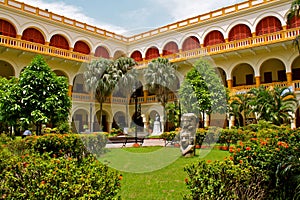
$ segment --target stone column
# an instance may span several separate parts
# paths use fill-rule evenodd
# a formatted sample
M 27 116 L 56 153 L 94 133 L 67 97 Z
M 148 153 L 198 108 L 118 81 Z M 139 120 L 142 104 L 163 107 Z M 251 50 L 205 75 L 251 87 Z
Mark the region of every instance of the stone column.
M 261 83 L 261 77 L 259 76 L 255 76 L 256 86 L 257 87 L 259 87 Z
M 292 72 L 286 72 L 287 81 L 289 86 L 293 85 L 292 84 L 292 80 L 293 82 L 292 77 Z
M 232 79 L 228 79 L 227 81 L 228 89 L 232 89 L 233 85 L 233 80 Z
M 142 114 L 141 116 L 143 120 L 144 128 L 144 132 L 148 132 L 148 122 L 145 114 Z
M 109 131 L 113 128 L 112 127 L 113 122 L 107 122 L 108 125 L 107 130 L 108 128 L 107 132 L 111 132 Z
M 71 97 L 72 97 L 72 95 L 73 85 L 69 85 L 68 90 L 68 96 Z
M 149 92 L 146 88 L 144 91 L 143 89 L 144 99 L 144 103 L 148 102 L 147 101 L 147 98 L 149 94 Z

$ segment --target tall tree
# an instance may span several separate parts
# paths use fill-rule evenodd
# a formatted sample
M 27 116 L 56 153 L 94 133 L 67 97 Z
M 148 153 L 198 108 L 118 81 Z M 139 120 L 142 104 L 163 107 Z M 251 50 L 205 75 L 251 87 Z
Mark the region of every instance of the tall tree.
M 133 90 L 137 84 L 137 79 L 138 73 L 136 68 L 133 67 L 135 67 L 137 63 L 134 60 L 134 59 L 126 57 L 121 57 L 114 61 L 115 65 L 115 67 L 122 73 L 118 74 L 120 75 L 119 79 L 117 83 L 117 88 L 118 88 L 117 92 L 120 93 L 128 99 L 128 101 L 126 105 L 126 116 L 128 116 L 128 109 L 131 93 L 132 95 Z M 129 121 L 127 121 L 127 126 L 129 126 Z
M 117 69 L 114 65 L 113 61 L 103 58 L 101 58 L 97 60 L 94 60 L 90 63 L 85 66 L 84 76 L 85 86 L 87 90 L 93 93 L 97 101 L 99 102 L 100 106 L 100 116 L 99 120 L 101 131 L 103 127 L 102 121 L 103 105 L 103 102 L 104 104 L 106 98 L 110 96 L 115 88 L 120 76 L 121 76 L 121 71 Z
M 174 92 L 176 89 L 178 84 L 178 80 L 176 76 L 176 72 L 177 66 L 169 61 L 168 59 L 164 58 L 159 58 L 152 60 L 144 71 L 144 76 L 148 87 L 150 91 L 154 92 L 158 101 L 160 102 L 164 110 L 163 122 L 164 121 L 165 123 L 166 115 L 166 110 L 165 108 L 168 101 L 170 92 Z
M 7 131 L 9 125 L 11 127 L 10 131 L 11 135 L 12 133 L 13 126 L 16 129 L 20 124 L 20 107 L 21 109 L 19 102 L 20 98 L 19 91 L 20 91 L 17 78 L 13 78 L 9 79 L 9 80 L 3 77 L 0 77 L 0 117 L 1 127 L 0 131 L 3 132 L 3 131 Z
M 71 109 L 71 101 L 68 95 L 68 88 L 67 79 L 61 76 L 57 76 L 50 68 L 41 55 L 37 55 L 39 56 L 34 57 L 30 65 L 26 67 L 20 75 L 19 81 L 18 83 L 20 91 L 19 90 L 20 102 L 19 101 L 21 120 L 26 123 L 33 123 L 36 127 L 36 134 L 39 135 L 40 133 L 42 123 L 51 123 L 55 126 L 68 120 L 69 112 L 70 107 Z
M 192 112 L 203 116 L 202 120 L 202 124 L 204 124 L 204 115 L 206 114 L 210 115 L 212 113 L 226 113 L 226 91 L 216 70 L 213 66 L 209 61 L 203 59 L 199 59 L 194 65 L 192 69 L 188 72 L 179 91 L 180 99 L 182 107 L 184 112 Z

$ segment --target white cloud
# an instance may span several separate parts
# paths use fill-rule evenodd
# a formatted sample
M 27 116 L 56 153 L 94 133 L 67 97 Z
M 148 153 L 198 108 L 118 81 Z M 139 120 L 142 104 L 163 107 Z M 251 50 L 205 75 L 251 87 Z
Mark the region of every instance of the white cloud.
M 78 21 L 89 24 L 90 25 L 96 26 L 99 28 L 103 29 L 120 34 L 127 32 L 127 30 L 121 27 L 110 24 L 108 24 L 104 22 L 99 21 L 84 14 L 82 8 L 73 5 L 69 5 L 64 2 L 60 1 L 57 1 L 52 3 L 48 3 L 42 0 L 18 0 L 21 2 L 37 7 L 41 9 L 47 9 L 51 12 L 67 17 L 72 19 L 76 19 Z
M 164 7 L 166 10 L 174 20 L 180 20 L 195 16 L 212 11 L 213 10 L 221 8 L 225 6 L 236 4 L 236 3 L 244 1 L 245 0 L 192 0 L 154 0 L 155 2 L 156 3 Z

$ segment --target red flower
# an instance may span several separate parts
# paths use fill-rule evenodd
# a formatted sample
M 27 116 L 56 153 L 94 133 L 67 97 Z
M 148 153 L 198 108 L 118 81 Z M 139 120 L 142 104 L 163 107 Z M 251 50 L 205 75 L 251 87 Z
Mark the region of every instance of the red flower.
M 248 151 L 252 149 L 250 147 L 246 147 L 246 151 L 247 149 Z
M 239 160 L 239 163 L 242 164 L 243 162 L 243 160 Z
M 207 160 L 207 163 L 211 163 L 211 160 Z
M 185 178 L 184 182 L 185 180 L 185 183 L 188 183 L 188 178 Z

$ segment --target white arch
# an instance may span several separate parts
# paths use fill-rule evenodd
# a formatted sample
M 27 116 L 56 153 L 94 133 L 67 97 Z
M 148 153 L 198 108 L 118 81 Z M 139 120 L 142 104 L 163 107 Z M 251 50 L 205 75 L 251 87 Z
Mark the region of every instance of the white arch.
M 263 14 L 258 15 L 254 21 L 253 26 L 253 27 L 255 31 L 258 24 L 263 18 L 268 17 L 272 17 L 272 16 L 277 18 L 281 23 L 282 26 L 286 25 L 286 22 L 284 21 L 284 17 L 281 15 L 273 11 L 268 11 L 265 13 L 261 13 Z
M 109 44 L 105 43 L 97 43 L 94 47 L 94 49 L 92 49 L 92 53 L 93 51 L 95 53 L 97 48 L 99 47 L 103 47 L 108 51 L 109 57 L 112 57 L 112 50 Z
M 240 20 L 236 20 L 231 23 L 230 24 L 227 28 L 226 28 L 224 37 L 227 38 L 229 37 L 229 33 L 232 29 L 233 28 L 238 25 L 241 24 L 245 25 L 250 28 L 251 33 L 255 32 L 255 28 L 248 20 L 242 19 Z
M 78 110 L 83 110 L 89 114 L 89 109 L 81 106 L 79 105 L 76 106 L 76 107 L 72 109 L 71 114 L 72 119 L 74 115 Z
M 50 42 L 51 38 L 55 35 L 57 34 L 63 36 L 68 42 L 69 47 L 71 47 L 71 44 L 72 40 L 70 34 L 65 31 L 61 29 L 59 30 L 52 31 L 51 34 L 50 32 L 48 36 L 50 37 L 45 40 Z
M 108 118 L 107 117 L 107 122 L 113 122 L 113 117 L 111 112 L 104 106 L 103 105 L 102 112 L 102 116 L 104 113 L 107 114 Z M 93 108 L 92 117 L 93 115 L 93 121 L 96 116 L 98 111 L 100 111 L 100 108 L 97 108 L 96 110 L 96 106 L 94 110 Z
M 206 30 L 202 32 L 200 44 L 204 44 L 204 41 L 206 37 L 209 33 L 213 31 L 217 31 L 221 32 L 221 33 L 223 36 L 225 40 L 225 33 L 224 29 L 220 28 L 222 27 L 214 26 L 210 26 L 210 27 L 206 29 Z
M 24 24 L 23 24 L 21 28 L 20 29 L 21 36 L 25 30 L 29 28 L 33 28 L 39 31 L 40 31 L 40 33 L 44 36 L 45 42 L 48 41 L 49 41 L 48 38 L 49 33 L 48 32 L 47 28 L 40 24 L 32 22 L 28 22 Z
M 252 66 L 256 66 L 252 64 L 254 63 L 246 62 L 248 61 L 245 61 L 241 62 L 237 62 L 231 65 L 231 66 L 228 70 L 224 70 L 225 72 L 227 71 L 226 75 L 227 75 L 226 79 L 228 80 L 232 80 L 232 74 L 234 69 L 238 66 L 242 64 L 246 64 L 250 66 L 253 70 L 254 72 L 254 76 L 259 76 L 259 70 L 257 74 L 257 70 Z
M 5 14 L 0 13 L 0 19 L 2 19 L 9 22 L 10 23 L 11 23 L 14 28 L 15 28 L 16 32 L 17 35 L 21 35 L 20 26 L 21 25 L 17 22 L 19 21 L 17 20 L 12 16 Z
M 76 43 L 76 42 L 81 41 L 85 43 L 89 46 L 90 50 L 91 53 L 93 51 L 91 50 L 95 47 L 92 46 L 92 41 L 87 37 L 77 36 L 79 37 L 75 37 L 70 45 L 73 49 L 74 47 Z
M 65 70 L 60 68 L 51 68 L 53 72 L 55 71 L 59 71 L 63 72 L 66 76 L 66 79 L 67 77 L 69 84 L 70 82 L 70 77 L 69 73 Z
M 182 49 L 183 48 L 183 44 L 187 38 L 192 37 L 192 36 L 197 38 L 198 39 L 200 44 L 201 44 L 201 39 L 198 33 L 192 32 L 185 34 L 181 39 L 180 43 L 178 45 L 179 49 Z
M 277 56 L 271 55 L 269 56 L 264 57 L 260 59 L 259 59 L 256 66 L 258 67 L 258 72 L 260 73 L 261 68 L 263 63 L 264 63 L 269 60 L 273 59 L 278 60 L 282 62 L 284 66 L 286 71 L 287 71 L 286 66 L 286 62 L 284 62 L 284 57 L 281 57 L 281 55 L 275 55 Z
M 286 68 L 286 72 L 292 72 L 292 65 L 295 60 L 299 57 L 299 53 L 298 52 L 294 52 L 296 53 L 291 54 L 289 58 L 287 59 Z
M 142 52 L 142 57 L 145 58 L 146 56 L 146 52 L 152 47 L 154 47 L 158 49 L 160 55 L 162 52 L 162 50 L 157 43 L 151 43 L 151 44 L 146 46 L 144 52 Z
M 129 54 L 128 57 L 132 57 L 131 56 L 135 51 L 139 51 L 141 54 L 143 59 L 143 54 L 141 49 L 136 49 L 138 48 L 134 49 L 130 51 L 129 50 Z
M 121 52 L 128 56 L 126 53 L 126 49 L 124 48 L 118 47 L 114 49 L 112 53 L 112 57 L 114 57 L 117 52 Z
M 19 69 L 19 67 L 16 63 L 16 62 L 12 60 L 7 58 L 8 57 L 0 57 L 0 61 L 4 61 L 11 65 L 14 71 L 15 75 L 16 78 L 17 76 L 17 79 L 20 75 L 22 69 Z
M 179 42 L 176 38 L 169 38 L 167 39 L 163 42 L 162 42 L 161 46 L 162 52 L 164 48 L 168 43 L 173 42 L 177 44 L 178 48 L 179 49 L 180 49 Z

